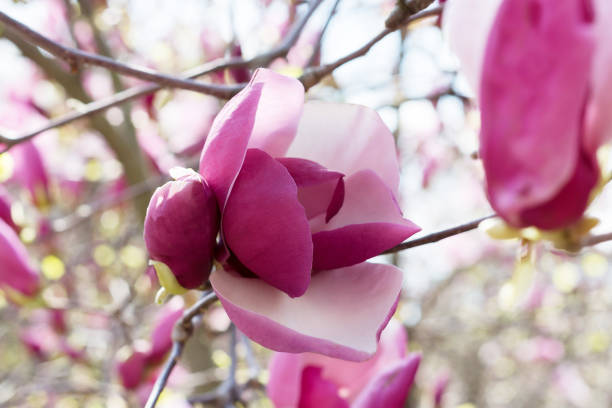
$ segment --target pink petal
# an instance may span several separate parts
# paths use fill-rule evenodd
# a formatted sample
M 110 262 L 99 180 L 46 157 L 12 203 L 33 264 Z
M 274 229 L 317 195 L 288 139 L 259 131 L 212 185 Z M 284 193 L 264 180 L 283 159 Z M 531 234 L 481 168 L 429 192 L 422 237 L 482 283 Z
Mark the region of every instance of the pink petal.
M 39 207 L 44 207 L 50 204 L 49 180 L 46 167 L 40 152 L 34 141 L 30 140 L 20 144 L 11 150 L 11 154 L 15 157 L 15 169 L 12 177 L 25 188 L 29 191 L 33 203 Z
M 591 99 L 587 119 L 587 129 L 585 145 L 588 152 L 593 152 L 604 142 L 612 137 L 612 83 L 612 47 L 608 44 L 612 34 L 612 3 L 608 0 L 594 0 L 595 12 L 595 34 L 597 42 L 593 62 L 591 76 Z
M 303 88 L 300 82 L 265 69 L 258 69 L 253 76 L 250 83 L 238 94 L 226 103 L 215 119 L 201 155 L 200 164 L 200 171 L 215 192 L 222 209 L 232 184 L 240 170 L 247 147 L 261 149 L 273 156 L 282 156 L 294 138 L 303 104 Z
M 342 205 L 344 198 L 344 190 L 343 174 L 335 171 L 331 171 L 322 166 L 317 163 L 308 160 L 296 158 L 278 158 L 277 160 L 286 167 L 298 187 L 298 199 L 305 209 L 307 218 L 310 219 L 317 215 L 325 212 L 326 216 L 326 223 L 330 219 L 338 212 Z
M 284 156 L 295 137 L 304 103 L 304 88 L 299 80 L 279 74 L 271 70 L 262 68 L 255 71 L 252 83 L 264 83 L 256 115 L 255 123 L 248 148 L 257 148 L 264 151 L 273 157 Z
M 592 16 L 588 12 L 583 0 L 560 2 L 548 0 L 526 2 L 521 0 L 507 0 L 502 4 L 490 34 L 485 56 L 481 86 L 482 125 L 481 136 L 481 155 L 485 169 L 489 200 L 497 212 L 510 223 L 517 226 L 525 226 L 520 217 L 522 210 L 546 203 L 559 193 L 574 175 L 581 152 L 583 109 L 589 90 L 589 78 L 594 46 Z
M 461 65 L 461 71 L 477 96 L 479 93 L 481 72 L 486 45 L 490 30 L 502 0 L 448 0 L 444 7 L 442 22 L 442 28 L 451 50 L 459 58 Z
M 243 265 L 266 282 L 293 297 L 302 295 L 308 287 L 312 265 L 312 243 L 309 225 L 303 207 L 298 201 L 296 185 L 286 168 L 260 149 L 248 149 L 242 169 L 236 180 L 222 217 L 222 227 L 225 243 Z
M 0 220 L 2 220 L 17 232 L 20 228 L 15 224 L 12 218 L 11 211 L 12 206 L 10 197 L 8 191 L 0 184 Z
M 349 177 L 345 183 L 345 194 L 344 203 L 335 217 L 328 223 L 324 223 L 324 218 L 320 216 L 311 221 L 312 237 L 314 248 L 313 268 L 316 270 L 329 269 L 356 264 L 377 255 L 399 243 L 420 230 L 418 226 L 403 217 L 394 197 L 388 188 L 372 170 L 363 170 Z
M 388 321 L 400 292 L 402 280 L 402 272 L 394 266 L 378 264 L 363 263 L 355 266 L 322 272 L 313 276 L 308 289 L 303 296 L 293 299 L 262 281 L 233 275 L 219 269 L 211 275 L 211 282 L 229 317 L 243 333 L 263 346 L 274 350 L 295 353 L 310 351 L 353 361 L 362 361 L 373 355 L 377 347 L 377 337 Z
M 332 382 L 321 377 L 322 367 L 309 366 L 303 369 L 301 380 L 301 393 L 298 408 L 349 408 L 348 402 L 338 395 L 338 386 Z
M 121 382 L 124 387 L 129 390 L 134 389 L 144 380 L 145 369 L 147 357 L 145 353 L 139 352 L 134 352 L 129 358 L 117 365 L 117 371 Z
M 305 104 L 303 113 L 299 125 L 297 135 L 286 156 L 304 158 L 318 163 L 327 168 L 350 175 L 364 169 L 371 169 L 383 180 L 396 197 L 398 197 L 399 169 L 394 139 L 392 134 L 375 111 L 367 107 L 348 104 L 340 104 L 312 101 Z
M 32 267 L 29 261 L 28 252 L 13 229 L 0 219 L 0 287 L 7 286 L 27 296 L 31 296 L 38 290 L 39 284 L 39 278 L 38 274 Z
M 353 408 L 376 408 L 380 407 L 393 408 L 400 408 L 404 407 L 411 388 L 422 356 L 414 354 L 402 360 L 401 360 L 390 366 L 371 381 L 351 406 Z
M 224 206 L 231 187 L 241 168 L 246 152 L 249 139 L 253 130 L 258 103 L 262 92 L 263 84 L 257 83 L 253 80 L 240 92 L 225 104 L 214 120 L 201 155 L 199 167 L 200 172 L 215 194 L 221 211 Z

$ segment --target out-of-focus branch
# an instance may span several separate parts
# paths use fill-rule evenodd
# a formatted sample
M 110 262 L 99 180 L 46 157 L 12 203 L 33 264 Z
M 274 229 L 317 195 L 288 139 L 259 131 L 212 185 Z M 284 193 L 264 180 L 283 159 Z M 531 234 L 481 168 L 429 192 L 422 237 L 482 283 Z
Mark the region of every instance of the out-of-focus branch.
M 157 72 L 147 68 L 119 62 L 107 57 L 64 46 L 44 36 L 0 11 L 0 22 L 4 23 L 6 29 L 15 33 L 30 43 L 45 50 L 55 56 L 64 60 L 69 63 L 73 71 L 77 71 L 80 65 L 85 64 L 99 66 L 116 72 L 120 74 L 135 77 L 145 81 L 154 82 L 164 87 L 171 87 L 191 90 L 223 98 L 230 98 L 242 87 L 238 85 L 219 85 L 202 83 L 189 79 L 184 79 L 170 75 Z
M 148 177 L 146 166 L 135 137 L 128 137 L 131 135 L 123 135 L 101 115 L 91 116 L 92 127 L 100 133 L 121 163 L 123 167 L 128 183 L 132 185 L 145 181 Z M 61 85 L 70 97 L 86 103 L 91 100 L 81 83 L 79 75 L 72 75 L 67 72 L 55 61 L 44 56 L 39 49 L 24 40 L 17 34 L 7 29 L 1 34 L 14 44 L 21 52 L 27 58 L 37 65 L 46 75 L 49 79 L 54 80 Z M 148 196 L 144 194 L 136 197 L 136 206 L 143 219 L 148 203 Z M 27 140 L 39 133 L 29 135 L 25 138 L 13 139 L 0 136 L 0 144 L 5 144 L 5 149 L 19 142 Z
M 321 50 L 321 46 L 323 38 L 331 21 L 335 15 L 338 6 L 341 0 L 336 0 L 324 25 L 320 33 L 316 43 L 314 47 L 310 57 L 305 66 L 310 67 L 314 65 Z
M 181 77 L 185 79 L 191 79 L 207 75 L 224 69 L 246 67 L 253 69 L 259 67 L 268 65 L 275 59 L 285 57 L 298 38 L 309 19 L 322 0 L 315 0 L 307 11 L 292 27 L 285 38 L 278 45 L 267 52 L 251 59 L 236 58 L 213 61 L 186 71 Z M 0 143 L 4 144 L 7 149 L 17 144 L 27 140 L 41 133 L 54 128 L 59 127 L 80 119 L 85 118 L 110 108 L 157 91 L 164 87 L 158 84 L 147 84 L 130 88 L 104 99 L 89 103 L 81 109 L 51 120 L 42 126 L 17 137 L 9 137 L 0 135 Z M 68 73 L 63 70 L 59 69 L 56 75 L 70 77 Z M 18 37 L 11 34 L 12 39 Z M 236 92 L 241 88 L 237 85 Z M 35 47 L 30 47 L 35 50 Z
M 489 215 L 461 225 L 440 231 L 415 239 L 400 244 L 384 252 L 384 254 L 397 252 L 403 250 L 431 243 L 437 242 L 443 239 L 466 232 L 476 229 L 482 221 L 493 217 L 496 215 Z
M 307 90 L 318 83 L 326 76 L 330 74 L 336 69 L 345 64 L 368 53 L 372 47 L 388 35 L 405 25 L 418 20 L 429 17 L 438 15 L 442 12 L 442 7 L 437 7 L 430 10 L 423 11 L 409 16 L 400 24 L 395 28 L 386 28 L 360 48 L 331 63 L 308 69 L 301 75 L 299 79 Z
M 193 333 L 194 327 L 193 319 L 202 313 L 212 304 L 218 299 L 216 295 L 212 290 L 204 293 L 202 297 L 197 302 L 184 312 L 182 316 L 175 324 L 172 335 L 173 343 L 172 351 L 155 383 L 147 402 L 144 408 L 154 408 L 158 400 L 161 393 L 165 387 L 168 379 L 171 373 L 182 353 L 186 343 Z
M 597 235 L 592 235 L 584 239 L 582 243 L 582 247 L 594 246 L 595 245 L 606 242 L 611 241 L 612 241 L 612 233 L 607 233 L 603 234 Z

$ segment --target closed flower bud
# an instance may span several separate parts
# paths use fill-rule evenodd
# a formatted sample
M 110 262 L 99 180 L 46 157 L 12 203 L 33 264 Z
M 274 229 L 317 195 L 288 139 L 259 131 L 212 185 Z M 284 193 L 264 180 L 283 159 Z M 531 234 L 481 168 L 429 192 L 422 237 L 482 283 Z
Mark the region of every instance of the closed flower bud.
M 219 225 L 219 213 L 215 197 L 208 185 L 199 174 L 187 169 L 173 168 L 170 173 L 175 179 L 158 188 L 154 193 L 149 204 L 144 225 L 144 239 L 164 293 L 181 294 L 187 290 L 199 287 L 208 279 L 212 265 L 214 248 Z

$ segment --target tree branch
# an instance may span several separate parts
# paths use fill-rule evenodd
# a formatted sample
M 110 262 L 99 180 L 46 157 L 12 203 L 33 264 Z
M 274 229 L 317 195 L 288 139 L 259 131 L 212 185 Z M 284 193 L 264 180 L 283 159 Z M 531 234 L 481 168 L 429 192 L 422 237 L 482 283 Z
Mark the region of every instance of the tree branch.
M 393 253 L 403 250 L 431 243 L 437 242 L 443 239 L 466 232 L 476 229 L 482 221 L 496 216 L 494 215 L 489 215 L 461 225 L 440 231 L 415 239 L 402 243 L 382 253 L 384 254 Z
M 411 15 L 395 28 L 386 28 L 360 48 L 331 63 L 308 69 L 299 78 L 306 90 L 307 90 L 318 83 L 326 76 L 330 74 L 339 67 L 351 61 L 368 53 L 372 47 L 388 35 L 405 25 L 418 20 L 429 17 L 439 15 L 442 10 L 441 6 L 424 11 Z
M 192 79 L 210 74 L 224 69 L 244 67 L 255 68 L 268 65 L 277 58 L 284 58 L 298 39 L 307 22 L 322 0 L 314 0 L 309 9 L 292 27 L 285 38 L 278 45 L 267 52 L 251 59 L 234 58 L 225 60 L 212 61 L 184 72 L 181 77 L 185 79 Z M 109 97 L 88 104 L 81 109 L 51 120 L 42 126 L 17 137 L 9 137 L 0 135 L 0 143 L 5 145 L 5 151 L 17 144 L 27 140 L 45 131 L 68 124 L 74 121 L 91 116 L 97 113 L 162 89 L 160 84 L 147 84 L 130 88 Z M 70 76 L 66 72 L 60 69 L 56 74 L 60 76 Z M 236 86 L 235 94 L 239 91 L 240 87 Z M 18 37 L 13 34 L 12 38 Z
M 156 83 L 164 87 L 171 87 L 191 90 L 223 98 L 228 99 L 240 90 L 242 86 L 236 85 L 219 85 L 202 83 L 189 79 L 184 79 L 154 71 L 144 67 L 119 62 L 107 57 L 64 46 L 44 36 L 0 11 L 0 22 L 5 24 L 6 29 L 20 36 L 30 43 L 45 50 L 55 56 L 64 60 L 69 63 L 73 71 L 77 71 L 80 65 L 85 64 L 99 66 L 116 72 L 125 75 Z
M 183 313 L 182 317 L 175 324 L 172 335 L 173 343 L 172 350 L 165 364 L 163 369 L 157 379 L 146 403 L 145 408 L 154 408 L 158 400 L 161 393 L 165 387 L 168 379 L 171 373 L 182 353 L 187 340 L 191 337 L 194 327 L 193 318 L 201 314 L 207 308 L 217 300 L 216 294 L 212 291 L 208 291 L 203 293 L 202 297 L 193 305 Z

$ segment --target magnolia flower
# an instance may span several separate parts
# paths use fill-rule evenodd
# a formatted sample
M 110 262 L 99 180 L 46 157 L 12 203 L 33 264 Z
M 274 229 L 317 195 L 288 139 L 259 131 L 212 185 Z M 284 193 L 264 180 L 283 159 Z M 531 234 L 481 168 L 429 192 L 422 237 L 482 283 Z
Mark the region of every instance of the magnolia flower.
M 342 408 L 346 407 L 373 408 L 381 407 L 390 408 L 399 408 L 404 406 L 420 362 L 420 355 L 416 354 L 406 355 L 406 347 L 407 341 L 404 329 L 397 321 L 391 320 L 387 328 L 382 332 L 379 349 L 371 360 L 359 363 L 346 361 L 310 353 L 297 354 L 274 353 L 269 365 L 270 378 L 267 388 L 268 395 L 277 408 L 308 408 L 329 407 Z
M 317 102 L 303 103 L 304 91 L 300 81 L 260 68 L 245 89 L 229 101 L 215 119 L 201 156 L 200 172 L 216 196 L 221 213 L 221 230 L 224 252 L 219 258 L 221 265 L 211 276 L 211 283 L 230 318 L 241 331 L 258 343 L 278 351 L 297 352 L 312 351 L 350 360 L 364 360 L 376 351 L 378 336 L 394 310 L 400 291 L 403 273 L 394 266 L 362 262 L 401 242 L 420 229 L 403 217 L 397 203 L 399 172 L 393 137 L 376 112 L 362 106 Z
M 0 288 L 8 292 L 10 298 L 12 293 L 28 296 L 34 295 L 38 291 L 39 285 L 39 275 L 31 265 L 29 259 L 27 251 L 14 230 L 8 225 L 4 221 L 0 220 Z
M 598 182 L 599 172 L 595 151 L 610 135 L 612 128 L 612 74 L 612 49 L 607 45 L 612 32 L 612 4 L 607 0 L 575 0 L 560 2 L 552 0 L 491 0 L 483 2 L 472 0 L 448 0 L 443 21 L 453 49 L 460 58 L 467 78 L 478 92 L 482 119 L 480 155 L 485 169 L 488 196 L 492 206 L 508 223 L 516 227 L 534 226 L 544 229 L 553 229 L 567 226 L 581 217 L 588 203 L 590 194 Z
M 218 210 L 213 193 L 199 174 L 185 169 L 175 168 L 170 171 L 175 179 L 156 189 L 149 204 L 144 225 L 144 239 L 162 287 L 169 293 L 179 294 L 202 285 L 208 278 L 212 266 L 213 254 L 218 228 Z

